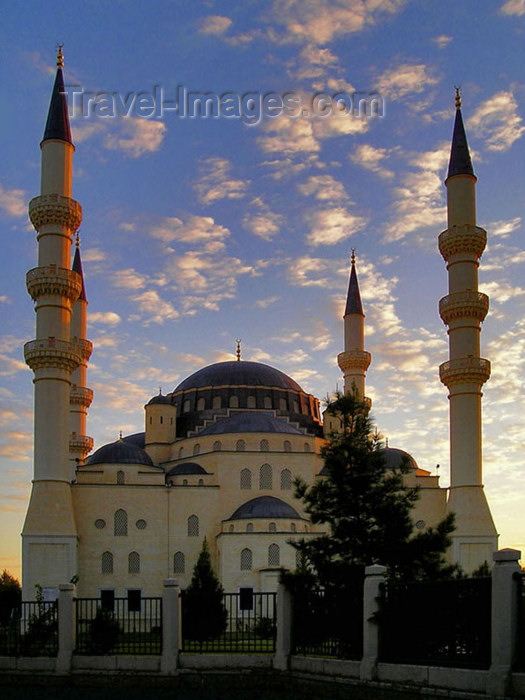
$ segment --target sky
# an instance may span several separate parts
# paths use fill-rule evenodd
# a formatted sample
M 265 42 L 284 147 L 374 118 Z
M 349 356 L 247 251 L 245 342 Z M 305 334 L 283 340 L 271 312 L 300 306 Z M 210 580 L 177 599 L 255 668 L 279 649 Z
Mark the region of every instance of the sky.
M 89 306 L 88 337 L 95 344 L 86 382 L 95 392 L 87 430 L 98 446 L 143 429 L 143 405 L 161 389 L 166 394 L 194 371 L 211 363 L 235 358 L 235 339 L 242 339 L 242 358 L 278 367 L 322 400 L 343 383 L 335 358 L 343 349 L 343 315 L 351 250 L 355 248 L 366 326 L 365 348 L 373 355 L 366 386 L 376 424 L 390 446 L 405 449 L 447 487 L 449 483 L 448 398 L 437 369 L 449 357 L 446 329 L 438 315 L 438 300 L 448 292 L 446 266 L 437 249 L 438 234 L 446 228 L 446 173 L 454 115 L 454 87 L 461 86 L 464 119 L 476 175 L 478 224 L 489 232 L 480 268 L 480 290 L 490 296 L 491 309 L 482 327 L 482 356 L 491 360 L 492 372 L 483 397 L 484 483 L 502 546 L 525 550 L 524 428 L 525 326 L 524 175 L 525 0 L 245 0 L 241 2 L 98 0 L 69 2 L 4 0 L 0 32 L 2 157 L 0 161 L 0 219 L 3 252 L 0 259 L 0 568 L 20 576 L 20 535 L 32 478 L 32 373 L 23 361 L 23 344 L 35 336 L 33 305 L 25 286 L 25 271 L 36 266 L 36 237 L 27 217 L 27 201 L 39 194 L 40 148 L 54 76 L 57 43 L 64 43 L 65 75 L 75 147 L 73 197 L 82 204 L 81 251 Z M 216 112 L 199 115 L 195 99 L 205 92 Z

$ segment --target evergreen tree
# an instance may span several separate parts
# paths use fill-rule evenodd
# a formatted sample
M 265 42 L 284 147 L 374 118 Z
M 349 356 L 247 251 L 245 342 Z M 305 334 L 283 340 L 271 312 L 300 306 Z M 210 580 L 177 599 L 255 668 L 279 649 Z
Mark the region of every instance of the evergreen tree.
M 212 567 L 208 545 L 206 539 L 204 539 L 201 551 L 194 568 L 190 585 L 183 594 L 182 622 L 184 638 L 191 640 L 198 641 L 201 649 L 204 641 L 217 637 L 226 630 L 227 622 L 227 611 L 223 602 L 223 589 Z
M 404 476 L 411 468 L 407 460 L 395 468 L 387 467 L 379 436 L 373 429 L 368 406 L 355 394 L 337 395 L 335 400 L 328 403 L 327 413 L 341 420 L 341 430 L 332 434 L 323 452 L 324 462 L 323 477 L 310 486 L 300 478 L 295 481 L 295 495 L 303 501 L 305 509 L 313 523 L 326 525 L 327 533 L 311 539 L 292 543 L 305 557 L 321 585 L 341 587 L 363 575 L 364 567 L 375 563 L 386 565 L 390 578 L 412 578 L 441 577 L 451 575 L 455 569 L 446 564 L 444 553 L 450 544 L 450 535 L 454 528 L 454 518 L 450 514 L 434 528 L 414 534 L 411 512 L 419 496 L 418 489 L 404 485 Z
M 18 607 L 21 601 L 21 587 L 19 581 L 4 569 L 0 576 L 0 625 L 7 625 L 12 615 L 14 609 Z

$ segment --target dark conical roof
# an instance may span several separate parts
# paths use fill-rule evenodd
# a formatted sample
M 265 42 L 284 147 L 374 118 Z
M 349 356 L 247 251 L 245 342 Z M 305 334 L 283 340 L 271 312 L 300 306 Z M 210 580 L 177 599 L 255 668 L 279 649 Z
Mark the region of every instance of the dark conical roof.
M 363 315 L 363 310 L 357 277 L 354 258 L 352 257 L 351 271 L 348 290 L 346 306 L 344 315 L 353 314 L 359 314 Z
M 456 175 L 463 174 L 474 175 L 472 163 L 470 155 L 464 126 L 462 116 L 461 110 L 458 106 L 456 113 L 453 133 L 448 173 L 447 178 Z
M 72 269 L 80 275 L 82 282 L 82 289 L 78 299 L 82 301 L 87 301 L 85 289 L 84 279 L 80 253 L 80 249 L 77 244 L 75 252 Z
M 50 139 L 57 139 L 72 143 L 66 97 L 62 69 L 58 67 L 50 103 L 44 135 L 42 141 Z

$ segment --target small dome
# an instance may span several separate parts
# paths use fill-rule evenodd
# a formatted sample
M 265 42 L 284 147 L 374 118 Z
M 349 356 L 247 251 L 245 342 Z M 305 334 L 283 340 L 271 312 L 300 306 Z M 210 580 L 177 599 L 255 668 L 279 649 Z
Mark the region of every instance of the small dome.
M 184 462 L 186 463 L 179 464 L 172 468 L 167 474 L 167 476 L 189 475 L 200 474 L 207 474 L 206 470 L 200 465 L 196 463 L 192 462 Z
M 119 440 L 118 441 L 105 445 L 94 452 L 86 461 L 86 465 L 91 465 L 104 463 L 119 464 L 138 464 L 154 466 L 152 461 L 148 454 L 141 448 L 129 441 Z
M 269 413 L 257 411 L 258 412 L 235 412 L 230 417 L 217 421 L 206 426 L 198 435 L 210 435 L 230 433 L 248 433 L 252 432 L 271 433 L 279 433 L 304 435 L 304 433 L 296 427 L 285 420 L 281 420 Z
M 168 397 L 161 394 L 158 394 L 150 399 L 147 405 L 160 404 L 169 404 L 173 405 L 171 400 Z
M 418 465 L 415 459 L 410 454 L 403 450 L 397 448 L 385 447 L 381 452 L 386 461 L 387 467 L 393 469 L 401 466 L 403 460 L 408 460 L 407 464 L 414 469 L 418 469 Z
M 272 387 L 296 391 L 304 393 L 300 386 L 291 378 L 279 370 L 261 363 L 242 361 L 228 361 L 214 364 L 201 369 L 193 374 L 176 387 L 174 393 L 181 391 L 206 387 L 219 387 L 223 386 L 232 387 L 236 386 L 255 387 Z
M 243 519 L 270 518 L 290 518 L 297 519 L 301 517 L 294 508 L 280 499 L 272 496 L 260 496 L 249 501 L 239 506 L 230 518 L 230 520 Z

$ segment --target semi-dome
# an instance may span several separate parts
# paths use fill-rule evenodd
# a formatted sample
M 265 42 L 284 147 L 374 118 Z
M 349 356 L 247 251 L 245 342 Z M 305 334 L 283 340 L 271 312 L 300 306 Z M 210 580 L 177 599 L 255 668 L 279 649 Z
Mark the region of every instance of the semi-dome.
M 211 435 L 231 433 L 249 433 L 254 432 L 295 434 L 302 435 L 305 433 L 285 420 L 279 419 L 269 413 L 259 411 L 255 412 L 243 411 L 233 413 L 230 417 L 208 424 L 198 435 Z
M 270 518 L 291 518 L 296 519 L 301 518 L 294 508 L 280 499 L 272 496 L 260 496 L 246 502 L 237 508 L 230 518 L 230 520 L 243 519 Z
M 104 463 L 123 464 L 138 464 L 154 466 L 152 461 L 148 454 L 141 448 L 131 442 L 122 440 L 105 445 L 94 452 L 86 461 L 86 465 L 91 465 Z
M 197 371 L 177 386 L 174 393 L 205 387 L 238 386 L 263 387 L 272 387 L 303 392 L 302 388 L 290 377 L 277 369 L 261 363 L 245 361 L 228 361 L 207 366 Z
M 207 474 L 206 470 L 200 465 L 196 463 L 192 462 L 184 462 L 186 463 L 179 464 L 172 468 L 167 474 L 167 476 L 192 475 L 199 474 Z

